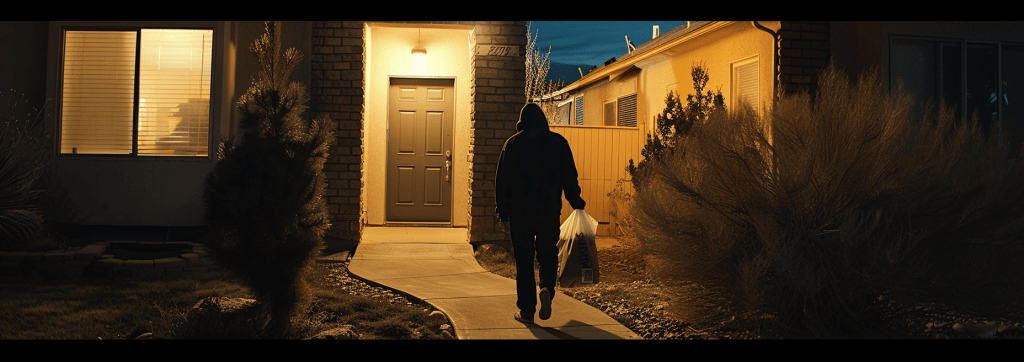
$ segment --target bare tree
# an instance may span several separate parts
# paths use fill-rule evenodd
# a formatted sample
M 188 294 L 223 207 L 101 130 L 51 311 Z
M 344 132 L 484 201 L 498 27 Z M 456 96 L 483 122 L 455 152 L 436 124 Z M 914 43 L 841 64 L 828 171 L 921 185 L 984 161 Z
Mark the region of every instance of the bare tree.
M 555 82 L 546 79 L 550 68 L 549 56 L 551 51 L 550 46 L 546 53 L 542 53 L 536 49 L 536 43 L 539 32 L 533 33 L 529 24 L 527 24 L 528 36 L 528 44 L 526 48 L 526 84 L 525 92 L 528 103 L 535 103 L 539 104 L 547 116 L 549 122 L 553 120 L 552 116 L 555 106 L 552 101 L 541 99 L 541 97 L 562 88 L 565 84 L 561 81 Z

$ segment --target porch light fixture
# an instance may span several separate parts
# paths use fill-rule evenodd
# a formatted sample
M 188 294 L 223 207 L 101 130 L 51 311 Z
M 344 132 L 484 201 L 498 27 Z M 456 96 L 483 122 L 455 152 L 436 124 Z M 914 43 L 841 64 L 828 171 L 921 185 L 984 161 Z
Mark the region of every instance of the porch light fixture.
M 427 50 L 420 45 L 420 37 L 418 32 L 417 46 L 413 48 L 411 52 L 412 58 L 412 65 L 415 72 L 422 73 L 425 71 L 426 63 Z

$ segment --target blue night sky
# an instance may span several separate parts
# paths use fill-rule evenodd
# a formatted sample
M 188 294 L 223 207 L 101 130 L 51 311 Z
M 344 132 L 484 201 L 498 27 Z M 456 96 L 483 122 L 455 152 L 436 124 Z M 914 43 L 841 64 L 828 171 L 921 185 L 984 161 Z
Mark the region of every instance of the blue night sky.
M 576 68 L 585 64 L 584 74 L 590 66 L 598 66 L 613 57 L 617 58 L 627 53 L 625 36 L 629 36 L 630 41 L 637 47 L 652 38 L 652 25 L 659 25 L 661 34 L 681 25 L 685 25 L 686 21 L 534 21 L 528 22 L 531 32 L 537 36 L 537 49 L 545 53 L 550 45 L 550 60 L 553 64 L 551 73 L 566 74 L 566 78 L 572 73 L 558 72 L 556 63 L 571 65 L 564 68 L 576 73 L 575 78 L 567 79 L 567 83 L 580 77 Z

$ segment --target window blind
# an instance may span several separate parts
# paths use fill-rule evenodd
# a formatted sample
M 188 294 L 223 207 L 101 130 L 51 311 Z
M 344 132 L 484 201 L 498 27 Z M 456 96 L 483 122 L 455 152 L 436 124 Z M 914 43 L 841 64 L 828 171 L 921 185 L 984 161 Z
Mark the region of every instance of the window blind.
M 736 91 L 736 106 L 744 102 L 748 104 L 756 110 L 760 107 L 759 102 L 758 71 L 758 61 L 754 61 L 735 67 Z
M 210 106 L 212 30 L 152 29 L 141 29 L 141 39 L 139 95 L 138 155 L 168 155 L 207 156 Z
M 575 124 L 578 125 L 584 125 L 584 115 L 583 111 L 584 107 L 584 96 L 580 96 L 576 97 L 576 101 L 574 106 L 575 108 L 575 113 L 576 117 Z
M 67 31 L 65 37 L 65 45 L 63 67 L 63 77 L 61 137 L 61 154 L 130 154 L 132 150 L 135 74 L 136 31 Z
M 637 127 L 637 98 L 636 94 L 632 94 L 632 95 L 621 97 L 617 100 L 617 125 L 624 127 Z

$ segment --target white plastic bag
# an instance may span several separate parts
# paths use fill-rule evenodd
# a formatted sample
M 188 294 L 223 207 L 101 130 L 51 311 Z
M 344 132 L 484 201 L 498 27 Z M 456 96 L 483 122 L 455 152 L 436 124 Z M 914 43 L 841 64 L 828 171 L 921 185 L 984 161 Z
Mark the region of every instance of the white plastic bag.
M 560 227 L 560 237 L 557 245 L 559 249 L 559 262 L 558 281 L 560 287 L 567 288 L 588 284 L 595 284 L 599 282 L 599 273 L 596 243 L 596 231 L 598 222 L 581 209 L 575 209 Z

